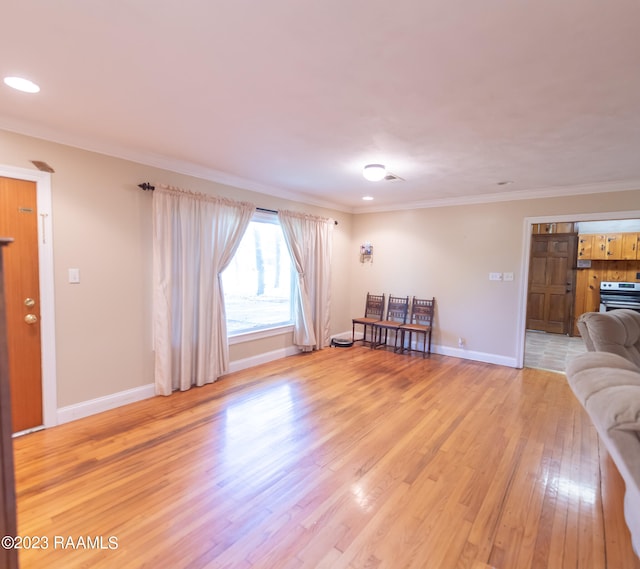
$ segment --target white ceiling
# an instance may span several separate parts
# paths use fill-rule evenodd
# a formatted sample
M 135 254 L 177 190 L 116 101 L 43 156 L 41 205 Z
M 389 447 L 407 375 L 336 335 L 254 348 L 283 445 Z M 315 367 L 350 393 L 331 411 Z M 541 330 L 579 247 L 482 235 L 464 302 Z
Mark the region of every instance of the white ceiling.
M 3 0 L 0 42 L 0 76 L 24 75 L 42 86 L 39 95 L 21 94 L 0 83 L 0 127 L 293 199 L 355 212 L 463 201 L 485 201 L 520 192 L 522 196 L 640 187 L 640 3 L 636 0 L 480 0 L 198 0 Z M 366 182 L 360 174 L 363 164 L 380 161 L 405 181 Z M 364 195 L 374 196 L 374 202 L 362 202 Z

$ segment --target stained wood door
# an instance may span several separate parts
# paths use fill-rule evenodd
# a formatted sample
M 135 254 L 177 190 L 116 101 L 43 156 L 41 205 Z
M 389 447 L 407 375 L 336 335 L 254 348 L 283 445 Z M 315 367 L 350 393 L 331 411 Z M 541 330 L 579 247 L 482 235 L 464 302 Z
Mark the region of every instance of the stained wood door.
M 577 251 L 577 235 L 532 235 L 527 306 L 527 329 L 573 335 L 572 319 L 575 285 L 575 267 Z
M 14 242 L 4 250 L 4 278 L 9 371 L 14 433 L 39 426 L 43 424 L 40 312 L 38 246 L 37 224 L 38 220 L 36 182 L 0 177 L 0 236 L 13 238 Z

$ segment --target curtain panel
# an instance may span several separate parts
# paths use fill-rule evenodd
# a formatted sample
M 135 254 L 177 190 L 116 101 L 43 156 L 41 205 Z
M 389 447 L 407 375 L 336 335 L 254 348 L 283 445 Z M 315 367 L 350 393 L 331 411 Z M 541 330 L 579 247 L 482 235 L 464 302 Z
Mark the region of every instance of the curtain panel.
M 211 383 L 228 370 L 229 360 L 225 311 L 221 275 L 233 257 L 255 210 L 253 204 L 178 189 L 166 186 L 156 186 L 153 196 L 153 235 L 154 324 L 155 376 L 156 394 L 169 395 L 176 390 L 188 390 L 191 386 Z
M 294 334 L 294 344 L 304 351 L 310 351 L 320 349 L 330 344 L 330 297 L 331 275 L 332 235 L 334 225 L 329 219 L 288 211 L 280 210 L 278 215 L 292 260 L 298 275 L 296 293 L 294 300 L 295 313 Z

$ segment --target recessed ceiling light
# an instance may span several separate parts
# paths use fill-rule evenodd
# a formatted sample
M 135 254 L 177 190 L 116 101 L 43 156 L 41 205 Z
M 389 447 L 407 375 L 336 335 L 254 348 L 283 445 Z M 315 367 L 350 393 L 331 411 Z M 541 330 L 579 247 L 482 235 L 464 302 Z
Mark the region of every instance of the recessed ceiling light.
M 369 164 L 364 167 L 363 171 L 363 175 L 367 180 L 372 181 L 379 181 L 383 179 L 386 175 L 386 169 L 384 165 L 380 164 Z
M 365 196 L 361 198 L 363 199 L 361 200 L 368 201 L 372 201 L 374 198 L 371 196 Z
M 4 83 L 8 86 L 20 91 L 30 93 L 37 93 L 40 91 L 40 87 L 38 85 L 27 79 L 19 77 L 4 77 Z

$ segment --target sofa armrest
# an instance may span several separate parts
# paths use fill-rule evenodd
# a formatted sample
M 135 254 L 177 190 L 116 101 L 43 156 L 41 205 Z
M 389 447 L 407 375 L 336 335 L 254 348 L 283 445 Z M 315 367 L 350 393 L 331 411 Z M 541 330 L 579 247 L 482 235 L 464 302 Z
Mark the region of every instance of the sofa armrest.
M 581 315 L 578 320 L 578 327 L 583 335 L 583 340 L 589 351 L 604 352 L 609 352 L 621 355 L 640 367 L 640 313 L 627 309 L 621 309 L 603 313 L 595 312 L 588 312 Z
M 592 340 L 589 332 L 589 328 L 585 319 L 585 313 L 578 318 L 577 323 L 578 330 L 589 353 L 590 352 L 595 352 L 596 350 Z

